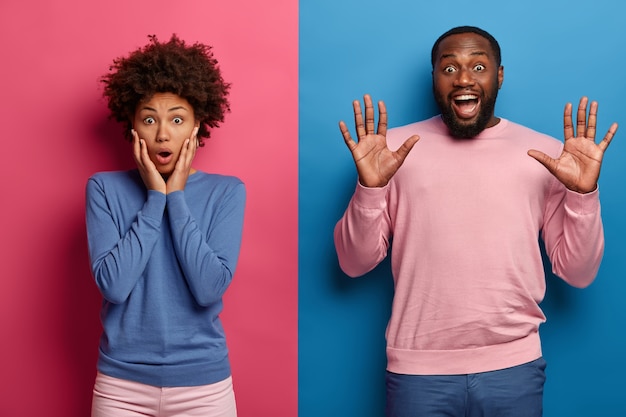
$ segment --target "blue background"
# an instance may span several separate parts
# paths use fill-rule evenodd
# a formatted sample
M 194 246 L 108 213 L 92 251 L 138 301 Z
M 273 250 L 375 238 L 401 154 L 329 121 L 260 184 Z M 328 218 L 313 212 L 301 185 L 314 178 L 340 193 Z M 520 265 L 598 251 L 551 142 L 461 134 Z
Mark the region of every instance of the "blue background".
M 332 240 L 332 229 L 344 210 L 357 182 L 354 165 L 337 127 L 339 119 L 353 125 L 351 101 L 367 93 L 386 102 L 392 127 L 427 118 L 437 113 L 431 91 L 430 49 L 438 36 L 451 27 L 468 24 L 484 28 L 495 36 L 502 48 L 504 82 L 496 107 L 497 115 L 562 139 L 562 115 L 565 102 L 577 103 L 583 94 L 599 102 L 598 132 L 601 137 L 614 120 L 622 127 L 605 155 L 600 184 L 606 243 L 605 255 L 597 280 L 585 290 L 575 289 L 548 274 L 548 290 L 542 306 L 549 320 L 541 328 L 548 378 L 545 389 L 545 416 L 626 415 L 624 375 L 626 371 L 626 309 L 622 300 L 626 292 L 624 190 L 625 167 L 622 160 L 626 152 L 626 54 L 626 3 L 611 1 L 549 0 L 506 3 L 499 0 L 430 2 L 389 0 L 384 2 L 369 0 L 300 0 L 299 277 L 299 417 L 338 416 L 380 417 L 384 412 L 385 327 L 389 315 L 392 285 L 388 261 L 361 279 L 350 279 L 339 270 Z

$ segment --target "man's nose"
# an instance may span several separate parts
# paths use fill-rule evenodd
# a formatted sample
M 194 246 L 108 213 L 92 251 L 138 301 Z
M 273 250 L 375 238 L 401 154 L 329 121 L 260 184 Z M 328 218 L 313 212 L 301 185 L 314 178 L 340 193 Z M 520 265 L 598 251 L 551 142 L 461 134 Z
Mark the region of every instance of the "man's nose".
M 474 80 L 472 72 L 468 69 L 461 68 L 458 72 L 458 74 L 456 78 L 455 79 L 455 84 L 459 85 L 460 86 L 465 86 L 472 85 L 474 84 Z

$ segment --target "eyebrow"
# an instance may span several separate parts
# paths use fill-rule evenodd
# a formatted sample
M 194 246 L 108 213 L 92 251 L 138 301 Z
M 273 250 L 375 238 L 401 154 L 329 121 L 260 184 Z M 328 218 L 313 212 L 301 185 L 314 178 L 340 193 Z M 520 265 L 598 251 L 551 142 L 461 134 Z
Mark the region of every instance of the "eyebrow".
M 171 112 L 180 110 L 189 111 L 185 106 L 176 106 L 167 110 L 167 112 Z M 151 111 L 156 112 L 158 111 L 154 108 L 147 106 L 145 106 L 140 109 L 142 110 L 147 110 Z
M 471 56 L 489 56 L 487 52 L 483 51 L 475 51 L 470 53 Z M 451 53 L 449 54 L 445 54 L 441 55 L 440 59 L 453 58 L 454 58 L 458 55 Z

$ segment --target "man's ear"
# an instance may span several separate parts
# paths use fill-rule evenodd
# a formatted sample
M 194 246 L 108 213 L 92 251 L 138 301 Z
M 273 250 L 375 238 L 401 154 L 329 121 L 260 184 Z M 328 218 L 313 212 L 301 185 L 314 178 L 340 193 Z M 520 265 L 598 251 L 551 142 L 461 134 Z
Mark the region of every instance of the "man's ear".
M 504 78 L 504 66 L 500 66 L 498 70 L 498 88 L 499 90 L 502 86 Z

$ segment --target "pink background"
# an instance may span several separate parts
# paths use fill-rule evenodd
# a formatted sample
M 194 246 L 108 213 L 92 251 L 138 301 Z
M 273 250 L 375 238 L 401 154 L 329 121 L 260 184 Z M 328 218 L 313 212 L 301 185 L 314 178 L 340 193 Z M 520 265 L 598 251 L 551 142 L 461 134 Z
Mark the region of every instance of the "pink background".
M 240 417 L 285 417 L 297 415 L 297 76 L 298 4 L 296 0 L 243 1 L 125 1 L 87 2 L 83 1 L 3 0 L 0 4 L 0 113 L 3 161 L 0 165 L 2 182 L 0 228 L 2 234 L 0 296 L 0 416 L 84 417 L 88 415 L 97 354 L 100 297 L 89 271 L 84 224 L 84 189 L 87 178 L 96 171 L 133 168 L 129 145 L 122 140 L 120 127 L 108 119 L 98 80 L 113 59 L 147 43 L 147 34 L 155 34 L 164 41 L 173 33 L 190 42 L 198 41 L 212 45 L 226 80 L 231 82 L 231 113 L 196 157 L 195 167 L 202 170 L 237 175 L 246 183 L 248 195 L 242 252 L 234 281 L 227 293 L 223 317 L 229 344 Z

